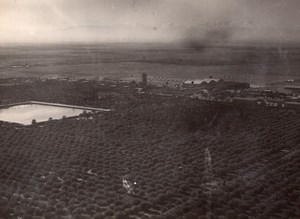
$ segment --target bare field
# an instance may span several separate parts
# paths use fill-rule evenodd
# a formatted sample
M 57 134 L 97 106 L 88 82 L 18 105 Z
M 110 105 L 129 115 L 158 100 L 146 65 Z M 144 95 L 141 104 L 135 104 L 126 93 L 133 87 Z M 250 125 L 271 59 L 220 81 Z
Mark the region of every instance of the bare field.
M 292 78 L 299 78 L 300 58 L 300 51 L 299 47 L 286 46 L 217 46 L 203 46 L 195 48 L 168 44 L 54 44 L 52 45 L 11 45 L 1 46 L 0 55 L 0 78 L 21 77 L 51 77 L 53 76 L 94 78 L 100 76 L 105 76 L 109 75 L 126 77 L 134 74 L 147 73 L 154 76 L 176 77 L 189 78 L 200 78 L 209 76 L 222 77 L 230 77 L 242 81 L 249 81 L 255 83 L 263 83 L 276 80 L 282 80 Z

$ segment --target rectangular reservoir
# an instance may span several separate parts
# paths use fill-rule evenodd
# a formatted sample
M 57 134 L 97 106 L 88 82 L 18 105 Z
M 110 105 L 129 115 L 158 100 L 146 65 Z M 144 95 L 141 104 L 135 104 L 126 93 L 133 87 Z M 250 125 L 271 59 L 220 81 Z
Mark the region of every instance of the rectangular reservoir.
M 7 108 L 0 108 L 0 120 L 8 122 L 19 123 L 19 124 L 28 125 L 32 124 L 32 120 L 35 120 L 37 122 L 41 122 L 48 121 L 49 118 L 56 119 L 62 119 L 63 116 L 68 117 L 77 116 L 85 111 L 90 112 L 93 110 L 80 109 L 71 107 L 59 106 L 53 106 L 50 104 L 44 105 L 46 104 L 36 104 L 31 103 L 29 104 L 23 104 L 11 106 Z

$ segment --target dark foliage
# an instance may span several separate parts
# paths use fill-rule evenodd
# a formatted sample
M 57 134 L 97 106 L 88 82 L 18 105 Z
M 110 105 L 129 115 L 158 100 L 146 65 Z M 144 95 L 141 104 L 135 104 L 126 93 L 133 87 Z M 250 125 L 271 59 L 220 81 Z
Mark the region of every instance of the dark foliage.
M 121 218 L 138 217 L 142 218 L 148 215 L 159 218 L 204 218 L 208 216 L 212 218 L 279 218 L 300 217 L 299 205 L 300 163 L 300 115 L 290 111 L 267 108 L 255 108 L 198 101 L 180 97 L 169 97 L 147 94 L 123 93 L 117 90 L 104 90 L 112 88 L 97 88 L 106 92 L 115 92 L 118 97 L 114 102 L 103 102 L 118 110 L 107 113 L 93 113 L 90 120 L 85 117 L 48 121 L 42 126 L 38 124 L 27 126 L 22 126 L 0 122 L 0 216 L 31 218 L 37 217 L 52 218 L 56 216 L 63 218 L 99 218 L 112 217 Z M 42 86 L 37 89 L 43 92 L 36 94 L 36 100 L 62 102 L 63 95 L 48 95 L 50 91 L 43 91 Z M 86 90 L 84 91 L 91 99 L 66 99 L 68 103 L 76 104 L 88 103 L 92 106 L 100 106 L 102 102 L 93 101 L 93 94 Z M 126 179 L 133 190 L 128 190 L 122 185 Z M 83 93 L 77 88 L 77 98 Z M 207 162 L 208 150 L 212 161 Z

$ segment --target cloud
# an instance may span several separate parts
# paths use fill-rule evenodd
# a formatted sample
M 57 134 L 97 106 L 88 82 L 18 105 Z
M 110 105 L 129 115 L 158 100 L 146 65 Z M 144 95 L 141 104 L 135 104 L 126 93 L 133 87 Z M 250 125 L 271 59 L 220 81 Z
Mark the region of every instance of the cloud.
M 120 39 L 130 41 L 152 41 L 189 41 L 193 44 L 200 42 L 223 42 L 250 40 L 290 41 L 297 40 L 300 16 L 300 1 L 296 0 L 207 0 L 20 0 L 16 1 L 10 0 L 0 0 L 0 42 L 9 40 L 16 41 L 69 41 L 88 40 L 110 41 L 114 39 Z M 84 26 L 88 27 L 95 26 L 110 26 L 110 30 L 97 30 L 90 28 L 79 28 Z M 69 27 L 77 27 L 76 36 L 64 30 Z

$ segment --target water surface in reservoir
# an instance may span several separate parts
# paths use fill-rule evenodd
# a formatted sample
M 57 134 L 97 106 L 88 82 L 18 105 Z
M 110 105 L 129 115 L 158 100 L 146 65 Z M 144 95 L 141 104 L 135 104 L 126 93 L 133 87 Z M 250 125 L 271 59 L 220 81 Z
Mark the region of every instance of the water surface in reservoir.
M 32 120 L 36 120 L 36 122 L 41 122 L 49 120 L 50 116 L 53 119 L 61 119 L 63 116 L 68 117 L 76 116 L 84 112 L 84 111 L 89 112 L 91 112 L 89 110 L 85 110 L 73 108 L 63 107 L 57 106 L 53 106 L 37 104 L 24 104 L 20 105 L 12 106 L 8 108 L 0 109 L 0 120 L 8 122 L 12 122 L 21 124 L 26 125 L 32 124 Z

